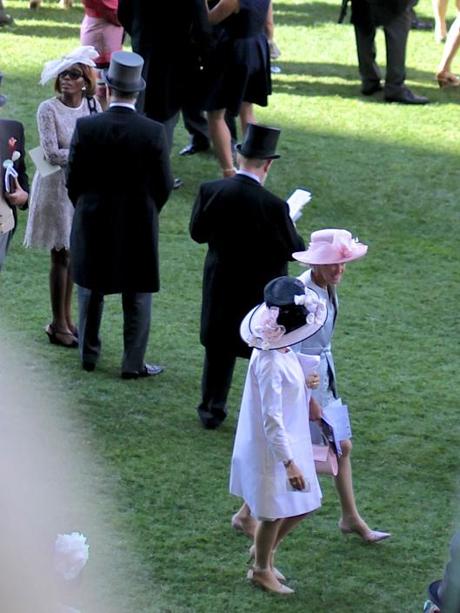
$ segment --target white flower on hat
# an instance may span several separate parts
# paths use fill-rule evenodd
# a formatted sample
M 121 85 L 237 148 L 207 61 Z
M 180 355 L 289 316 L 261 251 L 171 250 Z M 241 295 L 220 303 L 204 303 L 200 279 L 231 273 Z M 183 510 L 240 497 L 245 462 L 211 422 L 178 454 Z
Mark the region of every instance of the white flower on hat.
M 56 571 L 67 581 L 76 579 L 88 561 L 89 551 L 89 546 L 86 542 L 87 540 L 85 536 L 77 531 L 70 534 L 59 534 L 56 539 L 54 550 L 54 562 Z
M 43 85 L 52 79 L 54 79 L 65 70 L 76 64 L 83 64 L 94 68 L 96 65 L 94 61 L 99 55 L 99 54 L 93 46 L 86 45 L 84 46 L 80 46 L 59 59 L 53 60 L 46 62 L 41 75 L 40 84 Z
M 308 312 L 306 319 L 306 323 L 310 325 L 316 324 L 321 325 L 324 319 L 324 314 L 327 309 L 326 305 L 323 299 L 319 298 L 315 292 L 306 287 L 305 290 L 305 294 L 298 295 L 294 296 L 294 301 L 297 306 L 305 306 Z
M 278 324 L 277 320 L 279 313 L 279 307 L 270 307 L 262 317 L 259 325 L 255 327 L 256 341 L 261 342 L 260 346 L 262 350 L 269 350 L 274 342 L 276 342 L 285 334 L 286 330 L 284 326 Z

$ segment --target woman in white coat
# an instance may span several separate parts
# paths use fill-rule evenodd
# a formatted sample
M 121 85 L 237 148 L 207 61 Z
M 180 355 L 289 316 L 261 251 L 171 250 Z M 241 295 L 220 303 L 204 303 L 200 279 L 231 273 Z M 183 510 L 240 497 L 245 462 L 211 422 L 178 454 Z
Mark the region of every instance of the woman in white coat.
M 309 392 L 305 383 L 305 376 L 297 356 L 289 347 L 317 332 L 323 325 L 327 315 L 327 308 L 314 291 L 305 288 L 299 280 L 289 277 L 279 277 L 268 284 L 264 291 L 265 303 L 254 308 L 245 318 L 241 327 L 241 335 L 248 344 L 255 347 L 249 364 L 233 451 L 230 482 L 230 493 L 245 499 L 258 521 L 255 536 L 255 563 L 248 576 L 253 583 L 273 592 L 287 594 L 293 591 L 282 583 L 283 577 L 274 567 L 274 554 L 280 542 L 304 517 L 321 505 L 321 492 L 315 470 L 309 428 Z

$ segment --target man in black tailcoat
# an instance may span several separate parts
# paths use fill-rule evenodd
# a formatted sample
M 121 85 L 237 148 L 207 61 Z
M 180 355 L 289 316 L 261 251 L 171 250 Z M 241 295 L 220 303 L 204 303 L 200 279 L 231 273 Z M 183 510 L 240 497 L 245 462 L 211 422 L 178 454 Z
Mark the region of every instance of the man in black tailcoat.
M 147 84 L 144 94 L 138 99 L 138 109 L 151 118 L 165 125 L 169 146 L 172 146 L 173 131 L 181 108 L 190 95 L 200 90 L 200 68 L 201 54 L 206 52 L 210 43 L 211 31 L 207 16 L 205 0 L 120 0 L 118 11 L 119 20 L 131 37 L 133 51 L 139 53 L 144 59 L 143 76 Z
M 382 90 L 380 70 L 376 63 L 376 49 L 375 44 L 376 28 L 381 25 L 384 31 L 386 46 L 386 55 L 387 59 L 385 84 L 383 90 L 385 101 L 411 105 L 427 104 L 429 100 L 425 97 L 416 95 L 405 85 L 406 72 L 405 67 L 407 41 L 411 23 L 411 9 L 417 0 L 351 0 L 352 8 L 352 21 L 354 25 L 360 74 L 362 82 L 362 93 L 369 96 Z
M 146 86 L 141 76 L 143 61 L 139 55 L 121 51 L 113 53 L 109 69 L 105 76 L 110 96 L 110 106 L 106 112 L 78 120 L 70 147 L 67 180 L 69 196 L 75 207 L 70 244 L 73 277 L 78 286 L 79 312 L 79 342 L 83 369 L 93 371 L 100 352 L 99 328 L 105 294 L 122 293 L 124 320 L 124 351 L 122 365 L 122 379 L 132 379 L 158 374 L 163 368 L 145 363 L 144 358 L 149 333 L 152 293 L 159 291 L 158 238 L 159 213 L 169 197 L 172 186 L 169 157 L 163 126 L 137 113 L 135 109 L 136 94 Z
M 23 125 L 17 121 L 0 118 L 0 271 L 2 268 L 8 248 L 16 226 L 17 218 L 17 208 L 23 209 L 27 207 L 29 186 L 25 167 L 24 130 Z M 5 104 L 6 98 L 0 94 L 0 108 Z M 3 77 L 0 72 L 0 85 Z
M 192 213 L 190 225 L 191 236 L 196 242 L 209 244 L 204 267 L 200 340 L 206 349 L 202 379 L 202 399 L 197 409 L 203 425 L 209 429 L 217 428 L 227 416 L 226 402 L 237 356 L 248 358 L 252 350 L 240 339 L 239 329 L 241 321 L 250 309 L 263 300 L 263 288 L 273 278 L 287 274 L 287 264 L 293 252 L 303 248 L 304 243 L 290 218 L 287 203 L 262 187 L 273 160 L 279 157 L 275 152 L 280 130 L 259 125 L 249 124 L 242 144 L 238 146 L 240 169 L 235 177 L 208 182 L 201 185 Z

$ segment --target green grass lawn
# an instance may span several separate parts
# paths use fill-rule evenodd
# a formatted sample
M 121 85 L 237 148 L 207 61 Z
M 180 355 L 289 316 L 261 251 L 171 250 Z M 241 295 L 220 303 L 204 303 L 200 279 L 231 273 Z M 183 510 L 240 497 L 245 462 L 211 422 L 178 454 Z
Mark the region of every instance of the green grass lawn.
M 323 478 L 323 508 L 288 539 L 279 554 L 279 564 L 297 594 L 285 600 L 254 590 L 245 581 L 248 542 L 232 533 L 229 520 L 238 503 L 226 492 L 232 445 L 246 362 L 238 364 L 229 404 L 231 416 L 217 432 L 202 431 L 194 411 L 199 397 L 202 351 L 198 338 L 203 249 L 188 237 L 188 220 L 199 182 L 218 176 L 217 164 L 210 153 L 184 160 L 176 154 L 187 138 L 181 126 L 177 130 L 173 166 L 186 185 L 172 195 L 161 216 L 161 291 L 154 299 L 152 333 L 147 358 L 165 365 L 165 373 L 151 381 L 122 382 L 118 378 L 121 355 L 121 308 L 119 296 L 109 297 L 102 327 L 103 356 L 94 375 L 81 371 L 76 352 L 50 346 L 42 329 L 50 318 L 47 282 L 48 254 L 23 249 L 24 214 L 0 280 L 2 333 L 22 355 L 25 371 L 55 394 L 93 458 L 95 469 L 90 487 L 102 520 L 120 534 L 127 554 L 104 543 L 99 552 L 95 535 L 85 582 L 116 594 L 120 612 L 308 611 L 322 613 L 420 612 L 428 582 L 440 575 L 458 510 L 457 486 L 459 434 L 456 389 L 458 366 L 459 141 L 460 91 L 440 91 L 433 77 L 442 48 L 434 42 L 433 32 L 410 33 L 407 63 L 408 85 L 433 102 L 425 107 L 398 106 L 360 97 L 352 26 L 336 24 L 338 1 L 275 0 L 276 40 L 282 51 L 269 108 L 257 110 L 257 120 L 281 127 L 280 160 L 274 164 L 266 187 L 285 197 L 298 184 L 312 189 L 315 198 L 297 226 L 305 237 L 318 227 L 346 227 L 370 246 L 367 258 L 349 266 L 340 291 L 341 311 L 335 337 L 335 349 L 341 395 L 350 405 L 354 435 L 354 475 L 359 508 L 372 527 L 392 531 L 393 539 L 378 546 L 366 546 L 353 538 L 344 539 L 337 529 L 339 505 L 331 483 Z M 37 145 L 35 113 L 40 101 L 51 96 L 51 88 L 37 85 L 43 62 L 77 46 L 81 6 L 65 12 L 50 0 L 35 14 L 27 9 L 27 0 L 6 0 L 17 25 L 0 30 L 0 67 L 4 74 L 3 92 L 10 98 L 1 116 L 17 118 L 25 124 L 28 147 Z M 98 576 L 102 555 L 113 560 L 119 580 L 108 585 Z M 430 17 L 430 0 L 421 0 L 417 9 L 420 17 Z M 379 59 L 384 62 L 384 40 L 379 33 Z M 121 590 L 123 575 L 132 588 Z M 70 527 L 85 532 L 84 524 Z M 301 270 L 292 263 L 292 274 Z

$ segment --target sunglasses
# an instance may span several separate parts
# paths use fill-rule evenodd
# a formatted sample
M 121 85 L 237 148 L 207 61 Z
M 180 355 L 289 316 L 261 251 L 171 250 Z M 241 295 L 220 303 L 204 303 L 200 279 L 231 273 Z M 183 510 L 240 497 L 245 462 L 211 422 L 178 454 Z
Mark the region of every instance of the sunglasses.
M 65 70 L 59 74 L 59 78 L 62 79 L 66 77 L 67 76 L 72 80 L 76 80 L 79 78 L 83 77 L 83 73 L 82 72 L 78 70 L 74 70 L 70 69 L 71 70 Z

